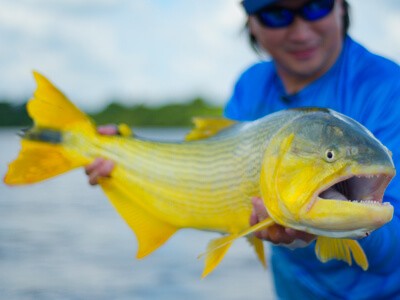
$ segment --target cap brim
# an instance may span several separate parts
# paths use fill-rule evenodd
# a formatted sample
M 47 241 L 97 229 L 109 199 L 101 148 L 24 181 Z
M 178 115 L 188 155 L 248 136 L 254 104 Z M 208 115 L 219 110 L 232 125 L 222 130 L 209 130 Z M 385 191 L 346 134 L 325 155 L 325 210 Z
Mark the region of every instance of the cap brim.
M 278 0 L 243 0 L 242 2 L 242 6 L 243 6 L 247 14 L 250 15 L 255 13 L 264 7 L 269 5 L 277 1 Z

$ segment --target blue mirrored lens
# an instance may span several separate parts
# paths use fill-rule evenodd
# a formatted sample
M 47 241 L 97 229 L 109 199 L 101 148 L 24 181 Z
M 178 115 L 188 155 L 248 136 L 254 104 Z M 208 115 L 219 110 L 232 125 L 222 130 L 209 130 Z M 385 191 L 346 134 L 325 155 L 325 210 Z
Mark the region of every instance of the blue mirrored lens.
M 258 17 L 262 24 L 272 28 L 276 28 L 288 26 L 289 24 L 293 22 L 294 17 L 294 13 L 287 9 L 279 8 L 275 8 L 267 11 L 261 12 L 258 16 Z
M 332 10 L 334 6 L 334 0 L 316 0 L 308 3 L 301 8 L 301 16 L 306 20 L 310 21 L 314 21 L 322 18 L 329 14 Z
M 315 21 L 320 19 L 328 15 L 332 10 L 335 4 L 335 0 L 311 0 L 301 7 L 297 9 L 291 9 L 282 7 L 274 6 L 268 7 L 257 13 L 258 20 L 264 25 L 271 28 L 278 28 L 285 27 L 289 25 L 293 22 L 295 15 L 300 15 L 304 19 L 308 21 Z

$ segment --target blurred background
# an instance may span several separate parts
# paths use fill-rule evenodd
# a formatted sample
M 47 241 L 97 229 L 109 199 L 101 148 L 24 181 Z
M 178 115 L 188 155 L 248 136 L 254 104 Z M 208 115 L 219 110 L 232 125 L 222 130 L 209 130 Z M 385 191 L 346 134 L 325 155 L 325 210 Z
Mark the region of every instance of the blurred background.
M 124 121 L 133 126 L 152 128 L 137 129 L 141 135 L 174 139 L 183 137 L 192 115 L 220 115 L 224 104 L 229 97 L 236 79 L 245 68 L 260 59 L 250 50 L 244 30 L 245 16 L 237 0 L 84 0 L 0 0 L 0 150 L 0 173 L 4 175 L 9 162 L 14 159 L 20 146 L 16 134 L 17 128 L 30 123 L 23 107 L 35 88 L 31 71 L 36 70 L 44 74 L 66 93 L 77 105 L 89 113 L 100 123 L 119 122 Z M 188 299 L 275 299 L 269 272 L 263 270 L 245 241 L 235 243 L 220 267 L 205 280 L 200 280 L 203 262 L 195 257 L 203 252 L 207 243 L 216 234 L 187 230 L 178 233 L 163 247 L 144 260 L 138 261 L 134 258 L 137 248 L 134 236 L 99 189 L 88 187 L 82 169 L 66 175 L 34 186 L 13 188 L 0 184 L 0 298 L 9 299 Z M 350 0 L 352 23 L 350 32 L 353 37 L 375 52 L 400 62 L 400 2 L 393 0 Z
M 93 113 L 98 112 L 114 101 L 123 105 L 144 105 L 152 107 L 173 103 L 189 103 L 199 98 L 214 106 L 223 106 L 229 97 L 235 80 L 245 68 L 259 59 L 251 50 L 244 31 L 245 17 L 238 0 L 149 0 L 0 0 L 0 67 L 0 102 L 22 104 L 31 96 L 34 86 L 31 70 L 38 70 L 59 86 L 79 107 Z M 400 62 L 400 57 L 400 3 L 395 0 L 350 0 L 352 23 L 350 32 L 353 37 L 375 52 Z

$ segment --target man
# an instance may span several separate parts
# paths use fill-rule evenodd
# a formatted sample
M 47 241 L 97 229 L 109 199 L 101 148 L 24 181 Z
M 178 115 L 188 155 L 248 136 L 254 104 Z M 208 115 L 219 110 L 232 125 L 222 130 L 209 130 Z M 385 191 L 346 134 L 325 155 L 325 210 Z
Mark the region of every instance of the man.
M 226 117 L 238 120 L 253 120 L 282 109 L 305 106 L 329 107 L 355 119 L 367 127 L 392 151 L 395 164 L 400 161 L 400 70 L 399 66 L 381 57 L 372 54 L 351 39 L 347 34 L 349 21 L 347 1 L 341 0 L 244 0 L 242 3 L 248 15 L 248 28 L 251 39 L 256 49 L 267 52 L 271 57 L 272 61 L 256 63 L 241 75 L 225 110 Z M 387 190 L 384 201 L 390 201 L 395 208 L 395 214 L 392 221 L 360 241 L 370 263 L 368 271 L 364 271 L 357 266 L 350 266 L 340 261 L 331 261 L 324 264 L 316 259 L 311 235 L 276 225 L 260 232 L 257 236 L 277 244 L 289 244 L 292 248 L 301 244 L 305 247 L 292 250 L 283 246 L 273 246 L 271 258 L 276 290 L 280 299 L 400 299 L 400 220 L 399 205 L 400 176 L 397 176 Z M 86 168 L 90 184 L 95 184 L 99 176 L 107 176 L 112 171 L 113 163 L 99 159 Z M 254 224 L 268 216 L 261 199 L 254 199 L 254 210 L 250 222 Z M 105 134 L 115 134 L 115 128 L 107 127 L 98 130 Z
M 261 62 L 251 67 L 242 74 L 236 85 L 232 96 L 225 109 L 225 115 L 229 118 L 240 120 L 253 120 L 278 110 L 295 107 L 308 106 L 328 107 L 343 113 L 359 121 L 368 128 L 392 151 L 395 164 L 400 161 L 400 124 L 400 68 L 392 62 L 372 54 L 351 39 L 347 34 L 349 22 L 347 1 L 341 0 L 244 0 L 242 3 L 248 15 L 248 28 L 251 40 L 256 49 L 268 53 L 273 60 L 266 62 Z M 273 246 L 271 258 L 276 290 L 280 299 L 400 299 L 400 252 L 399 180 L 397 177 L 388 188 L 385 199 L 395 205 L 395 216 L 391 222 L 360 242 L 369 259 L 370 265 L 367 273 L 357 266 L 348 267 L 344 262 L 332 261 L 325 264 L 318 261 L 314 253 L 314 244 L 292 250 L 287 247 Z M 306 245 L 313 239 L 311 235 L 276 225 L 257 233 L 258 237 L 270 241 L 275 244 Z M 254 211 L 251 218 L 252 225 L 268 216 L 261 199 L 253 199 Z

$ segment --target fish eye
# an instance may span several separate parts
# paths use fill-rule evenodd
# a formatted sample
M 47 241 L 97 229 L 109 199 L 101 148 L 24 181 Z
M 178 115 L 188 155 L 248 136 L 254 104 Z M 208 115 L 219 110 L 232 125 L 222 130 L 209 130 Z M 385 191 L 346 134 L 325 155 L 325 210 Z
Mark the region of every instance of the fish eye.
M 325 158 L 328 162 L 332 162 L 334 161 L 336 157 L 335 152 L 333 149 L 330 149 L 326 150 L 325 154 Z

